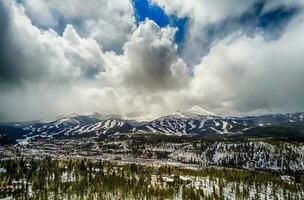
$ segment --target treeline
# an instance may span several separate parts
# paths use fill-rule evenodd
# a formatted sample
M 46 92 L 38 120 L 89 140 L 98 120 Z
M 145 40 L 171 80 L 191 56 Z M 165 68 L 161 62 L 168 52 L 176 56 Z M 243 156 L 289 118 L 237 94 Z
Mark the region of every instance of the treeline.
M 234 168 L 250 168 L 262 170 L 264 169 L 277 168 L 282 171 L 290 173 L 296 171 L 300 173 L 303 172 L 303 157 L 301 149 L 303 147 L 303 143 L 290 143 L 274 141 L 256 142 L 255 141 L 237 142 L 231 143 L 227 141 L 223 142 L 202 141 L 200 142 L 193 143 L 193 148 L 198 155 L 204 155 L 209 162 L 209 163 L 213 163 L 218 166 Z M 215 164 L 213 159 L 215 155 L 222 153 L 226 155 L 222 156 Z
M 238 199 L 255 199 L 260 196 L 256 194 L 254 198 L 250 198 L 250 192 L 255 192 L 258 194 L 265 194 L 267 191 L 267 187 L 271 186 L 272 195 L 282 194 L 285 199 L 303 199 L 304 176 L 300 175 L 297 181 L 288 182 L 280 178 L 279 174 L 265 173 L 252 171 L 210 168 L 196 170 L 165 166 L 157 167 L 129 164 L 120 165 L 108 162 L 84 159 L 78 160 L 53 160 L 49 157 L 40 160 L 30 159 L 8 160 L 0 161 L 0 168 L 6 169 L 6 173 L 0 173 L 0 198 L 11 196 L 15 199 L 84 199 L 90 200 L 97 199 L 172 199 L 176 198 L 183 199 L 217 199 L 222 200 L 230 198 L 223 193 L 229 188 L 230 193 Z M 196 186 L 199 182 L 206 181 L 206 185 Z

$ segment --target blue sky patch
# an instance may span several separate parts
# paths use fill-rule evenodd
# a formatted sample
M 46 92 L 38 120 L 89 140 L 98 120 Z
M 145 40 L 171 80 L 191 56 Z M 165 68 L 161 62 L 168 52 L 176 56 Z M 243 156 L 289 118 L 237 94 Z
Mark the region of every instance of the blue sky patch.
M 133 3 L 135 11 L 135 14 L 137 22 L 139 22 L 143 21 L 147 18 L 154 21 L 157 24 L 161 27 L 164 27 L 168 25 L 179 28 L 178 29 L 178 31 L 175 36 L 175 42 L 179 44 L 183 42 L 185 34 L 187 21 L 188 21 L 188 18 L 179 18 L 175 16 L 168 16 L 161 7 L 158 6 L 150 3 L 148 0 L 134 0 Z
M 147 18 L 151 19 L 161 27 L 164 27 L 168 25 L 169 23 L 169 18 L 165 13 L 159 6 L 153 5 L 148 2 L 148 0 L 134 0 L 134 3 L 135 13 L 137 21 L 144 21 L 146 17 Z
M 258 31 L 262 32 L 266 40 L 275 40 L 279 38 L 284 31 L 287 24 L 299 11 L 297 7 L 286 7 L 282 6 L 264 13 L 263 10 L 265 3 L 261 3 L 256 4 L 254 9 L 251 10 L 251 12 L 246 13 L 239 18 L 239 23 L 243 30 L 247 30 L 247 35 L 254 35 Z

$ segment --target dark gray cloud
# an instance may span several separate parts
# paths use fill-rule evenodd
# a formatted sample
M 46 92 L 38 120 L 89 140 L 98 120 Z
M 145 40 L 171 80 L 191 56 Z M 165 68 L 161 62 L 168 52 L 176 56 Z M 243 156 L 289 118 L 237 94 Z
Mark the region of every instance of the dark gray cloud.
M 0 35 L 0 67 L 1 65 L 0 72 L 0 86 L 7 85 L 11 85 L 20 84 L 23 80 L 30 79 L 38 79 L 42 72 L 42 68 L 34 69 L 33 65 L 27 61 L 33 62 L 29 61 L 34 57 L 27 56 L 28 52 L 26 52 L 24 48 L 20 45 L 17 37 L 16 39 L 16 34 L 22 35 L 23 33 L 14 32 L 14 28 L 12 23 L 13 19 L 12 13 L 9 11 L 8 4 L 4 2 L 0 2 L 0 24 L 1 28 Z M 40 61 L 36 60 L 35 63 Z

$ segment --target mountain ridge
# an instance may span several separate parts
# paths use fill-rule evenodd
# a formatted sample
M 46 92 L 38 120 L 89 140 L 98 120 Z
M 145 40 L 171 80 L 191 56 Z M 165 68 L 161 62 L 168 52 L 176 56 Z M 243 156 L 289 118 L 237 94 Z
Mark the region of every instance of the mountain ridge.
M 183 135 L 192 136 L 225 135 L 257 135 L 261 132 L 264 136 L 270 133 L 275 136 L 276 133 L 281 136 L 289 136 L 297 135 L 304 138 L 304 112 L 281 114 L 273 114 L 257 116 L 229 117 L 225 117 L 213 115 L 197 115 L 188 117 L 182 116 L 174 116 L 170 115 L 161 117 L 154 120 L 142 122 L 134 120 L 124 119 L 116 115 L 109 117 L 102 118 L 97 116 L 96 113 L 92 115 L 85 115 L 70 117 L 66 117 L 50 121 L 36 121 L 32 122 L 0 124 L 0 141 L 13 140 L 20 142 L 29 138 L 34 139 L 43 138 L 41 139 L 91 137 L 110 137 L 116 134 L 150 133 L 155 134 L 161 134 L 179 136 Z

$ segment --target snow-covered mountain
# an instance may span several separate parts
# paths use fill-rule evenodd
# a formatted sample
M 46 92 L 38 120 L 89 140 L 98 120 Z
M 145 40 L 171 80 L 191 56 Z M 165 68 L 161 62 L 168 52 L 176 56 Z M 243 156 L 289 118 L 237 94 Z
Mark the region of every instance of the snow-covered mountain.
M 174 118 L 178 118 L 176 119 L 183 118 L 200 118 L 202 116 L 216 116 L 216 114 L 206 110 L 198 106 L 195 106 L 187 110 L 183 111 L 178 111 L 170 115 L 163 117 L 159 117 L 162 118 L 170 118 L 168 117 Z
M 186 117 L 182 116 L 178 118 L 176 115 L 172 117 L 173 116 L 162 117 L 147 123 L 137 128 L 138 132 L 148 132 L 170 134 L 185 135 L 189 134 L 194 135 L 217 134 L 235 134 L 250 133 L 256 131 L 254 130 L 260 131 L 262 128 L 267 129 L 283 126 L 281 127 L 296 128 L 303 128 L 304 124 L 303 113 L 296 113 L 292 114 L 284 114 L 268 115 L 256 116 L 234 117 L 223 117 L 212 115 L 198 115 L 191 117 Z
M 216 114 L 207 110 L 204 109 L 198 106 L 195 106 L 181 113 L 185 116 L 188 117 L 204 116 L 216 116 Z
M 199 136 L 222 135 L 233 135 L 237 134 L 258 135 L 264 136 L 271 135 L 283 137 L 294 136 L 304 136 L 304 113 L 278 114 L 273 114 L 257 116 L 227 117 L 216 116 L 215 114 L 196 107 L 183 112 L 178 112 L 172 115 L 164 116 L 154 120 L 145 122 L 139 122 L 132 120 L 124 119 L 120 116 L 114 115 L 110 116 L 106 116 L 95 113 L 91 115 L 69 117 L 65 117 L 51 121 L 43 121 L 19 123 L 0 124 L 0 142 L 16 140 L 22 141 L 26 138 L 36 139 L 43 138 L 50 139 L 55 138 L 78 137 L 106 137 L 120 133 L 124 134 L 129 133 L 148 133 L 172 135 L 186 135 Z

